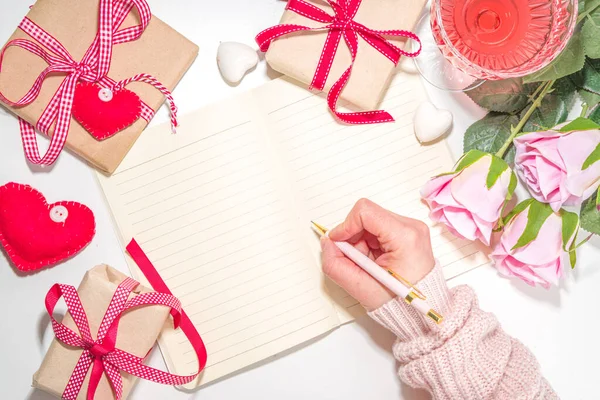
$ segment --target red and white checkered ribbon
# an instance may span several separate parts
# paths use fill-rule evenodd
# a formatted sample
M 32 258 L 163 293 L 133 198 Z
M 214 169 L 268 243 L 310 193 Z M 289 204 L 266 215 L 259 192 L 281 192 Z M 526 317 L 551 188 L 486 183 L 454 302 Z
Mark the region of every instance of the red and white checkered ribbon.
M 327 97 L 329 108 L 340 121 L 350 124 L 368 124 L 394 121 L 393 117 L 384 110 L 368 111 L 347 113 L 337 111 L 337 103 L 342 91 L 349 79 L 356 57 L 358 49 L 358 36 L 396 65 L 399 61 L 401 56 L 414 57 L 418 56 L 421 50 L 421 42 L 415 33 L 403 30 L 374 30 L 353 20 L 363 0 L 325 0 L 334 11 L 334 15 L 330 15 L 323 10 L 303 0 L 289 0 L 286 9 L 310 19 L 327 25 L 315 28 L 294 24 L 281 24 L 264 30 L 255 37 L 261 51 L 267 51 L 271 43 L 280 37 L 297 32 L 307 31 L 311 32 L 327 30 L 328 34 L 310 87 L 323 91 L 342 36 L 351 52 L 351 64 L 333 85 L 330 90 Z M 387 40 L 384 36 L 409 38 L 419 43 L 419 49 L 414 52 L 406 52 Z
M 113 45 L 137 40 L 145 30 L 151 18 L 150 9 L 145 0 L 100 0 L 99 19 L 99 28 L 96 37 L 80 62 L 75 61 L 66 48 L 54 37 L 26 16 L 18 27 L 33 38 L 36 42 L 23 39 L 16 39 L 9 42 L 0 54 L 0 73 L 4 55 L 7 49 L 14 46 L 22 48 L 42 58 L 49 66 L 41 72 L 29 91 L 19 101 L 10 101 L 0 91 L 0 100 L 14 107 L 21 107 L 30 104 L 38 97 L 45 79 L 50 73 L 63 73 L 67 75 L 40 117 L 35 127 L 21 118 L 19 119 L 24 148 L 27 158 L 34 164 L 50 165 L 55 161 L 63 148 L 69 131 L 75 87 L 78 81 L 95 82 L 103 87 L 118 90 L 133 81 L 148 83 L 156 88 L 164 94 L 169 104 L 173 131 L 177 125 L 177 108 L 168 89 L 149 74 L 142 74 L 117 82 L 107 76 L 111 62 Z M 48 135 L 53 124 L 54 129 L 48 149 L 44 156 L 40 156 L 34 129 Z M 140 24 L 118 30 L 121 25 L 135 5 L 140 17 Z M 142 101 L 142 110 L 141 117 L 149 121 L 154 117 L 154 110 Z
M 197 331 L 190 332 L 189 327 L 182 329 L 192 344 L 197 353 L 199 362 L 199 372 L 193 375 L 185 376 L 175 375 L 143 365 L 144 359 L 119 349 L 115 347 L 120 317 L 125 312 L 135 307 L 158 305 L 170 307 L 175 328 L 179 327 L 183 313 L 179 300 L 170 294 L 158 292 L 142 293 L 128 300 L 130 293 L 139 283 L 128 277 L 117 288 L 100 325 L 95 339 L 92 337 L 87 317 L 76 290 L 72 285 L 55 284 L 48 292 L 45 303 L 56 338 L 67 345 L 84 349 L 63 392 L 62 397 L 67 400 L 76 400 L 88 371 L 92 366 L 87 394 L 87 400 L 93 400 L 101 377 L 105 373 L 113 389 L 116 400 L 121 400 L 123 388 L 120 370 L 132 375 L 159 383 L 170 385 L 183 385 L 194 380 L 206 363 L 206 351 Z M 79 334 L 57 321 L 53 316 L 54 309 L 60 297 L 64 297 L 68 310 L 77 327 Z

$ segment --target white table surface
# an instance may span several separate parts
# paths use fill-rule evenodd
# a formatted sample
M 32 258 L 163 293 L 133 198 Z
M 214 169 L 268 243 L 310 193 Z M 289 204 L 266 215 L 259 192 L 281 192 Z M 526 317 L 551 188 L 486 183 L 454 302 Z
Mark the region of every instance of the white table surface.
M 48 395 L 30 388 L 31 377 L 39 365 L 51 338 L 43 303 L 46 291 L 55 282 L 77 285 L 86 270 L 101 262 L 127 272 L 110 217 L 89 166 L 65 151 L 53 167 L 42 170 L 28 165 L 23 155 L 16 119 L 0 107 L 0 185 L 12 181 L 29 184 L 44 193 L 50 202 L 69 199 L 84 203 L 94 211 L 97 223 L 97 233 L 91 244 L 79 255 L 65 263 L 30 276 L 20 276 L 0 251 L 0 333 L 0 399 L 50 399 Z M 598 399 L 597 380 L 600 351 L 597 341 L 600 319 L 596 314 L 600 300 L 600 264 L 600 240 L 595 238 L 580 250 L 577 270 L 568 272 L 560 287 L 547 290 L 500 278 L 492 267 L 485 266 L 454 279 L 450 285 L 469 284 L 478 294 L 482 308 L 496 314 L 505 330 L 525 343 L 536 355 L 546 376 L 563 399 Z M 400 384 L 395 374 L 396 366 L 390 351 L 393 336 L 366 318 L 345 326 L 318 340 L 192 393 L 184 393 L 173 388 L 143 381 L 137 384 L 130 399 L 263 399 L 427 399 L 428 395 Z M 174 94 L 182 113 L 258 85 L 278 75 L 266 68 L 264 61 L 237 87 L 231 87 L 222 81 L 215 63 L 216 50 L 220 41 L 235 40 L 253 45 L 253 36 L 262 29 L 277 23 L 286 2 L 277 0 L 230 0 L 226 1 L 190 0 L 149 0 L 153 13 L 200 45 L 200 55 Z M 449 109 L 454 113 L 455 125 L 449 140 L 454 153 L 459 155 L 464 129 L 485 113 L 472 105 L 466 96 L 443 93 L 427 88 L 436 106 Z M 4 43 L 27 11 L 31 1 L 0 0 L 0 42 Z M 151 365 L 163 366 L 160 352 L 155 351 L 151 357 Z M 167 114 L 163 109 L 152 123 L 167 121 Z

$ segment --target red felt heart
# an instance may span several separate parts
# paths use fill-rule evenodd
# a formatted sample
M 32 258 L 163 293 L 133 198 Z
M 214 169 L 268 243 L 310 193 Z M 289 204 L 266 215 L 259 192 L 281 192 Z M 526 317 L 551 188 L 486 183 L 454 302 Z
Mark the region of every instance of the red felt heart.
M 48 204 L 41 193 L 29 186 L 12 182 L 0 187 L 0 241 L 10 259 L 17 268 L 22 271 L 33 271 L 59 262 L 74 255 L 84 248 L 93 238 L 95 231 L 95 222 L 93 213 L 89 208 L 82 204 L 70 201 L 63 201 L 52 204 Z
M 79 82 L 76 87 L 72 110 L 73 117 L 93 136 L 98 140 L 102 140 L 110 137 L 134 123 L 141 116 L 141 101 L 137 94 L 127 89 L 113 90 L 104 89 L 95 84 L 87 82 Z M 102 90 L 105 96 L 101 95 Z

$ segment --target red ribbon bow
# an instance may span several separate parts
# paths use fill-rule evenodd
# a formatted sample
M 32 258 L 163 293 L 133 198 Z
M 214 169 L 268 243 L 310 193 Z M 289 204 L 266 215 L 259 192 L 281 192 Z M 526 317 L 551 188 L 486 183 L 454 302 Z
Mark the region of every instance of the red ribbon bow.
M 28 159 L 35 164 L 49 165 L 54 162 L 64 147 L 70 125 L 75 86 L 78 81 L 96 82 L 102 86 L 116 91 L 133 81 L 148 83 L 158 89 L 168 100 L 171 113 L 171 120 L 173 127 L 177 126 L 177 110 L 169 90 L 149 74 L 142 74 L 117 82 L 107 76 L 110 67 L 113 45 L 133 41 L 139 38 L 146 28 L 151 18 L 150 9 L 145 0 L 100 0 L 99 19 L 99 29 L 96 37 L 80 62 L 75 61 L 66 48 L 55 38 L 26 16 L 18 27 L 38 42 L 22 39 L 17 39 L 10 41 L 0 54 L 0 72 L 5 51 L 12 46 L 20 47 L 42 58 L 49 65 L 38 77 L 29 91 L 20 100 L 13 102 L 0 93 L 0 100 L 14 107 L 24 106 L 33 102 L 39 95 L 44 80 L 49 74 L 59 72 L 67 75 L 45 109 L 35 127 L 19 117 L 24 148 Z M 47 151 L 42 158 L 38 148 L 35 133 L 35 129 L 47 135 L 55 121 L 56 125 Z M 134 6 L 138 9 L 141 24 L 119 30 L 119 28 Z M 149 122 L 154 115 L 153 109 L 143 102 L 141 116 Z M 37 43 L 44 46 L 49 52 Z
M 72 285 L 55 284 L 47 293 L 45 303 L 56 338 L 65 344 L 84 349 L 63 392 L 62 397 L 67 400 L 76 400 L 88 370 L 92 366 L 87 395 L 87 400 L 93 400 L 102 374 L 105 373 L 114 391 L 116 400 L 121 400 L 123 387 L 120 371 L 124 371 L 132 375 L 159 383 L 170 385 L 183 385 L 195 379 L 206 364 L 206 350 L 201 338 L 184 312 L 178 299 L 172 296 L 164 283 L 137 243 L 133 239 L 127 249 L 155 289 L 161 291 L 140 294 L 128 300 L 130 292 L 140 284 L 131 278 L 126 278 L 117 288 L 101 323 L 95 341 L 92 337 L 86 314 L 76 290 Z M 198 358 L 199 364 L 198 373 L 187 376 L 175 375 L 143 365 L 144 359 L 119 349 L 115 347 L 120 317 L 124 312 L 133 308 L 151 305 L 170 306 L 175 328 L 180 327 L 190 341 Z M 80 334 L 78 334 L 53 318 L 54 309 L 60 297 L 64 297 L 68 310 Z
M 307 26 L 292 24 L 281 24 L 267 29 L 259 33 L 256 37 L 256 41 L 263 52 L 267 51 L 271 43 L 278 38 L 294 32 L 305 31 L 328 31 L 328 35 L 323 49 L 310 87 L 323 90 L 329 74 L 342 35 L 351 53 L 351 64 L 334 84 L 327 95 L 327 99 L 330 110 L 343 122 L 351 124 L 368 124 L 394 121 L 393 117 L 384 110 L 344 113 L 336 110 L 338 99 L 350 76 L 355 60 L 358 49 L 358 35 L 396 65 L 399 61 L 401 54 L 413 58 L 421 52 L 421 44 L 419 39 L 414 33 L 403 30 L 373 30 L 353 20 L 363 0 L 326 0 L 333 10 L 335 15 L 330 15 L 323 10 L 303 0 L 289 0 L 286 8 L 312 20 L 326 24 L 322 27 L 312 28 Z M 406 52 L 388 41 L 384 36 L 389 36 L 409 38 L 419 43 L 419 49 L 414 52 Z

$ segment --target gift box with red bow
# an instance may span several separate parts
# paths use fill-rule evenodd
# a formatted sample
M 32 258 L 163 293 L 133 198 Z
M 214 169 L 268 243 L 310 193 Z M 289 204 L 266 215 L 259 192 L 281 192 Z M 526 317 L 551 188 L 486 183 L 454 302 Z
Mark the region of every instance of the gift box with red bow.
M 280 25 L 266 29 L 257 35 L 256 40 L 261 49 L 266 52 L 266 60 L 272 68 L 315 89 L 328 91 L 329 107 L 341 121 L 352 124 L 383 122 L 394 120 L 389 114 L 381 111 L 368 111 L 360 113 L 344 113 L 337 111 L 336 103 L 340 97 L 364 110 L 375 110 L 389 85 L 390 78 L 401 56 L 416 56 L 421 51 L 419 46 L 415 52 L 406 42 L 409 38 L 419 44 L 417 36 L 410 32 L 416 23 L 426 0 L 289 0 Z
M 182 329 L 196 351 L 200 371 L 206 363 L 206 350 L 199 335 L 181 308 L 179 301 L 167 291 L 156 292 L 142 286 L 134 280 L 106 265 L 100 265 L 87 272 L 78 289 L 68 285 L 55 284 L 46 295 L 46 307 L 55 336 L 39 369 L 33 377 L 33 386 L 61 398 L 69 400 L 84 399 L 90 400 L 125 399 L 132 388 L 136 377 L 170 385 L 181 385 L 191 382 L 199 374 L 180 376 L 146 366 L 143 361 L 154 345 L 166 322 Z M 60 323 L 54 318 L 54 308 L 62 296 L 69 311 Z M 159 286 L 164 283 L 148 261 L 146 267 L 152 270 L 146 277 L 151 281 L 159 280 Z M 129 248 L 137 252 L 136 258 L 147 258 L 133 240 Z
M 145 0 L 37 0 L 0 53 L 0 102 L 19 117 L 25 153 L 32 163 L 46 165 L 53 164 L 64 145 L 101 170 L 110 173 L 114 171 L 163 102 L 168 100 L 173 122 L 176 126 L 176 108 L 170 93 L 194 60 L 198 52 L 198 47 L 152 14 Z M 39 154 L 35 130 L 52 137 L 46 154 Z

